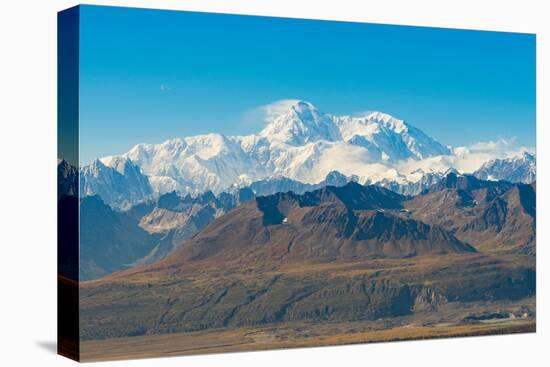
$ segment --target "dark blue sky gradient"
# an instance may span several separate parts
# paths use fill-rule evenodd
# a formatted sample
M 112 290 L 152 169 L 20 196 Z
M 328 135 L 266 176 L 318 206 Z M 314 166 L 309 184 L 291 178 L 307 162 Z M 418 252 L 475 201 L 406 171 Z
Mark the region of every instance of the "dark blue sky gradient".
M 366 24 L 109 7 L 83 6 L 81 10 L 80 106 L 81 162 L 86 163 L 95 157 L 123 153 L 139 142 L 157 143 L 169 138 L 212 132 L 236 135 L 258 132 L 262 124 L 248 122 L 251 109 L 281 99 L 296 98 L 310 101 L 323 111 L 338 114 L 349 114 L 369 110 L 380 110 L 406 120 L 445 144 L 462 145 L 484 140 L 516 137 L 519 145 L 535 146 L 535 35 Z

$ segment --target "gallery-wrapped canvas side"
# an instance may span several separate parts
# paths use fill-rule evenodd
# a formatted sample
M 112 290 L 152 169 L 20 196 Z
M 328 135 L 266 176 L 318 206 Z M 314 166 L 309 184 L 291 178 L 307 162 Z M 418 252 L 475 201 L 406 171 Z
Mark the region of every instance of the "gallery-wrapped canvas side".
M 79 240 L 78 155 L 79 67 L 79 7 L 74 7 L 58 13 L 58 162 L 57 166 L 58 174 L 58 260 L 58 273 L 57 277 L 58 287 L 58 353 L 72 359 L 79 360 L 79 265 Z

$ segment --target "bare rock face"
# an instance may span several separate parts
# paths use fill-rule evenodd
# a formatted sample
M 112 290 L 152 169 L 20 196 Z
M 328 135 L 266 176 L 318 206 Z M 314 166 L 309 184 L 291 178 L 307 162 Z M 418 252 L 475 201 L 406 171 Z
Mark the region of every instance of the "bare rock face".
M 170 256 L 155 266 L 161 267 L 198 262 L 219 264 L 228 263 L 251 264 L 260 262 L 324 262 L 336 260 L 384 257 L 397 258 L 426 255 L 476 252 L 473 247 L 459 240 L 452 234 L 439 226 L 429 225 L 415 219 L 404 217 L 402 205 L 403 197 L 386 189 L 374 186 L 363 186 L 352 182 L 343 187 L 328 187 L 301 195 L 285 193 L 262 197 L 244 204 L 215 220 L 193 238 L 184 243 Z
M 461 176 L 451 173 L 446 178 L 423 193 L 405 202 L 404 205 L 414 218 L 433 225 L 439 225 L 452 232 L 459 239 L 472 245 L 481 251 L 488 251 L 511 252 L 534 255 L 536 234 L 536 196 L 534 185 L 518 184 L 513 184 L 503 181 L 488 181 L 480 180 L 472 176 Z
M 441 293 L 437 290 L 431 287 L 422 287 L 418 293 L 415 298 L 414 306 L 413 307 L 415 312 L 418 311 L 432 311 L 437 310 L 438 306 L 442 305 L 448 302 L 448 301 L 444 294 Z
M 60 199 L 63 195 L 76 197 L 78 194 L 78 169 L 74 166 L 64 160 L 59 160 L 57 167 L 58 191 L 58 199 Z

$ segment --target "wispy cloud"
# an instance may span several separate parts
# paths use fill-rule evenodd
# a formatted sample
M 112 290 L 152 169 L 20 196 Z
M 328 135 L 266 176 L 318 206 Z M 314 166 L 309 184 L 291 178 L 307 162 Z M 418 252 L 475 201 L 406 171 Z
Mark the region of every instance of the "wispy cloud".
M 165 92 L 173 90 L 171 88 L 171 87 L 166 84 L 162 83 L 161 83 L 159 87 L 160 91 Z
M 526 151 L 532 153 L 535 151 L 534 147 L 521 146 L 516 143 L 517 139 L 513 137 L 511 138 L 477 142 L 466 146 L 461 146 L 453 148 L 451 155 L 430 157 L 423 160 L 418 161 L 410 159 L 405 161 L 399 162 L 398 167 L 399 171 L 406 175 L 418 169 L 426 172 L 433 171 L 443 172 L 452 167 L 464 173 L 471 173 L 478 169 L 486 162 L 496 159 L 511 158 L 509 157 L 517 156 Z
M 464 147 L 457 147 L 453 149 L 455 160 L 455 167 L 460 170 L 466 172 L 471 172 L 479 168 L 484 163 L 491 160 L 498 159 L 509 158 L 520 154 L 526 151 L 529 152 L 534 153 L 535 149 L 532 147 L 520 146 L 516 143 L 517 139 L 516 137 L 511 137 L 513 138 L 495 140 L 475 143 Z
M 256 126 L 261 128 L 278 116 L 287 111 L 295 104 L 301 100 L 298 99 L 283 99 L 267 104 L 256 107 L 248 110 L 244 112 L 242 120 L 244 125 L 249 126 Z

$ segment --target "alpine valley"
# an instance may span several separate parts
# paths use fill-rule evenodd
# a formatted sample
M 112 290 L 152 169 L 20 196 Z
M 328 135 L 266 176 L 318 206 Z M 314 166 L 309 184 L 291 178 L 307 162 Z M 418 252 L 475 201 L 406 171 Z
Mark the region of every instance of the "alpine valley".
M 378 111 L 344 117 L 323 113 L 308 101 L 286 100 L 257 135 L 233 136 L 214 134 L 172 139 L 160 144 L 138 144 L 124 154 L 100 158 L 78 169 L 63 161 L 58 161 L 59 206 L 80 207 L 80 256 L 79 273 L 81 360 L 119 359 L 128 357 L 234 351 L 453 336 L 535 331 L 536 318 L 535 298 L 536 218 L 536 159 L 529 149 L 511 149 L 489 154 L 482 146 L 452 147 L 443 145 L 409 123 Z M 75 273 L 74 264 L 67 264 L 67 272 Z

